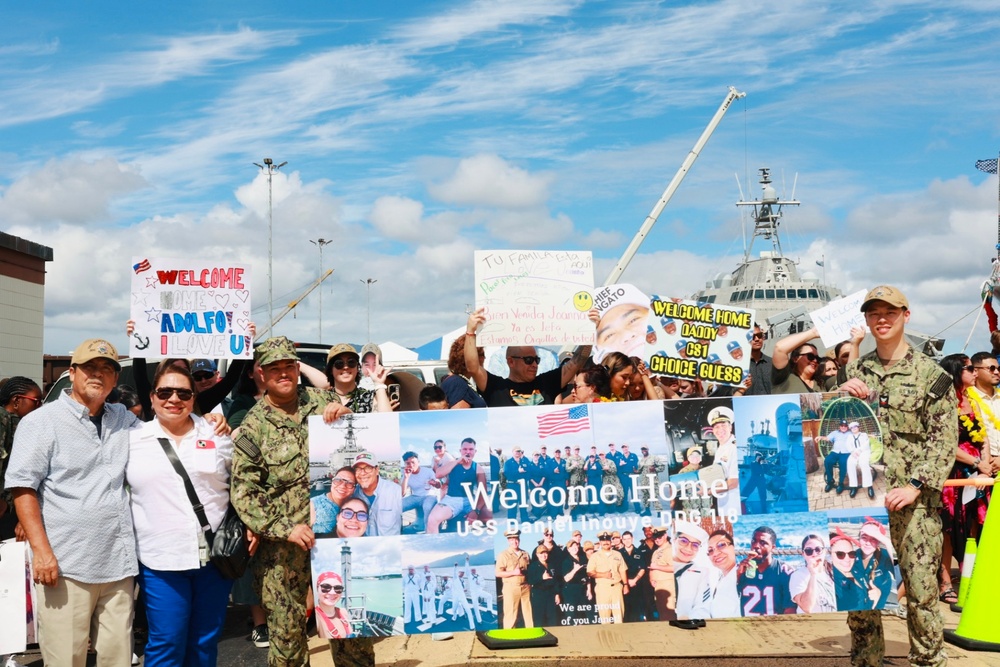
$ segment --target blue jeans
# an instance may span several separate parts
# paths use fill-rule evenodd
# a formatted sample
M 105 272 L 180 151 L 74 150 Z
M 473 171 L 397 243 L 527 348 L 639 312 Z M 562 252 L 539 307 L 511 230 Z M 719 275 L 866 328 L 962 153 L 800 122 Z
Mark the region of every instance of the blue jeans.
M 146 667 L 214 667 L 217 661 L 218 643 L 225 618 L 229 594 L 233 581 L 224 578 L 212 564 L 194 570 L 176 571 L 153 570 L 140 563 L 139 582 L 146 595 L 147 617 L 149 630 L 144 659 Z
M 435 495 L 418 496 L 412 494 L 405 496 L 402 500 L 402 511 L 405 512 L 413 509 L 417 509 L 417 520 L 415 524 L 415 530 L 422 533 L 425 529 L 425 523 L 428 515 L 438 501 Z
M 832 452 L 824 458 L 825 477 L 828 484 L 834 485 L 833 469 L 835 465 L 839 466 L 840 473 L 838 486 L 843 488 L 847 475 L 847 462 L 850 454 L 844 454 Z

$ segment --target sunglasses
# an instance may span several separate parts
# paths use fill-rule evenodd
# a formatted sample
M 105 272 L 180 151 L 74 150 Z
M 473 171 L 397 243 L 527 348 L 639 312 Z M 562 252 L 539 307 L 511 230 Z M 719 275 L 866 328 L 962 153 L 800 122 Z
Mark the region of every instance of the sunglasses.
M 164 401 L 170 399 L 175 392 L 179 400 L 184 401 L 192 400 L 194 393 L 192 390 L 188 389 L 169 387 L 163 387 L 155 390 L 154 393 L 159 400 Z
M 804 547 L 802 550 L 806 556 L 811 556 L 815 554 L 818 555 L 824 551 L 824 547 Z
M 817 354 L 811 352 L 807 353 L 803 353 L 797 356 L 805 358 L 811 362 L 818 362 L 820 358 Z
M 333 367 L 338 370 L 342 370 L 346 368 L 352 369 L 356 369 L 359 365 L 358 359 L 350 358 L 348 359 L 337 359 L 332 362 Z
M 36 406 L 41 404 L 42 400 L 43 399 L 28 396 L 24 395 L 17 395 L 16 398 L 25 400 L 32 401 Z
M 540 363 L 541 357 L 539 356 L 511 356 L 510 359 L 518 359 L 527 365 L 536 365 Z
M 356 482 L 351 481 L 346 479 L 337 477 L 332 480 L 333 485 L 342 486 L 357 487 Z
M 752 339 L 762 339 L 764 338 L 764 334 L 762 333 L 756 333 L 752 334 Z
M 976 367 L 972 365 L 966 365 L 960 367 L 960 370 L 965 371 L 972 372 L 974 371 Z
M 701 542 L 689 540 L 689 539 L 682 535 L 677 538 L 679 546 L 689 546 L 695 549 L 700 548 Z
M 843 560 L 844 559 L 848 559 L 853 560 L 857 558 L 857 553 L 854 551 L 834 551 L 833 553 L 837 559 Z
M 713 547 L 710 545 L 707 549 L 707 554 L 710 556 L 717 551 L 721 551 L 725 548 L 732 546 L 732 544 L 726 541 L 721 541 Z
M 998 372 L 996 371 L 1000 370 L 1000 366 L 995 365 L 992 365 L 988 366 L 984 366 L 974 367 L 978 369 L 986 370 L 991 373 Z
M 438 450 L 443 449 L 443 446 L 441 445 L 434 445 L 433 449 Z
M 344 592 L 344 587 L 340 585 L 333 585 L 324 583 L 319 585 L 319 590 L 324 593 L 328 593 L 332 591 L 339 594 Z
M 356 511 L 348 508 L 341 510 L 340 515 L 344 517 L 345 519 L 350 520 L 356 517 L 358 521 L 363 522 L 367 522 L 369 518 L 369 514 L 364 511 Z
M 210 379 L 214 377 L 214 373 L 201 372 L 193 374 L 193 378 L 197 381 L 204 381 Z

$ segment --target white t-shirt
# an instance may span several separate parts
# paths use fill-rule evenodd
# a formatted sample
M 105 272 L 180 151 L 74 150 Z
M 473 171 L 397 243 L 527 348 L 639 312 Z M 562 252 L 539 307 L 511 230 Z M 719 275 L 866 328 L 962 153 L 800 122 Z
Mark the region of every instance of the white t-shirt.
M 824 567 L 817 573 L 816 582 L 816 591 L 817 595 L 813 611 L 807 612 L 797 605 L 796 612 L 800 614 L 804 613 L 812 613 L 833 612 L 837 611 L 834 582 Z M 798 568 L 790 575 L 789 584 L 789 594 L 792 599 L 804 592 L 808 586 L 810 575 L 808 568 L 803 566 Z
M 739 618 L 741 614 L 740 598 L 737 587 L 737 567 L 734 565 L 727 574 L 722 574 L 720 570 L 713 567 L 712 571 L 713 575 L 711 586 L 710 618 Z

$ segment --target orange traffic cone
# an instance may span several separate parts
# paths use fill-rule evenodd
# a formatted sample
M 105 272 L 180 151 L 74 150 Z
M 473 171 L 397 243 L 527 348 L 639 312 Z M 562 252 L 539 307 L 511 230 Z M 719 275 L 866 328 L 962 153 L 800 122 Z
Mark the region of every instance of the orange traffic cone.
M 995 623 L 1000 610 L 996 591 L 1000 589 L 1000 508 L 1000 498 L 994 498 L 988 510 L 981 534 L 971 582 L 958 626 L 955 630 L 944 630 L 946 641 L 967 650 L 1000 652 L 1000 624 Z
M 967 598 L 969 589 L 971 586 L 971 577 L 975 561 L 977 545 L 974 537 L 967 538 L 963 559 L 961 566 L 959 592 L 957 603 L 951 604 L 950 609 L 955 612 L 961 612 Z

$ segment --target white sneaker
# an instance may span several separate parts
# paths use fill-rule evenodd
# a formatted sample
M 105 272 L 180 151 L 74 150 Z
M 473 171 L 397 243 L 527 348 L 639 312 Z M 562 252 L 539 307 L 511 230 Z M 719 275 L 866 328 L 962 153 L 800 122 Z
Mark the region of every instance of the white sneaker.
M 431 634 L 432 641 L 442 641 L 451 639 L 454 637 L 453 633 L 447 632 L 437 632 Z
M 136 666 L 140 665 L 140 659 L 138 655 L 134 653 L 133 652 L 131 663 L 132 666 Z

